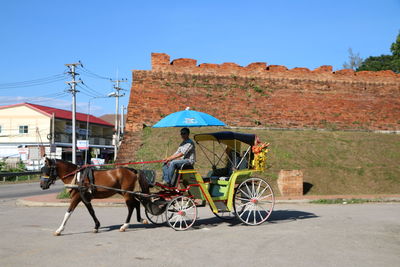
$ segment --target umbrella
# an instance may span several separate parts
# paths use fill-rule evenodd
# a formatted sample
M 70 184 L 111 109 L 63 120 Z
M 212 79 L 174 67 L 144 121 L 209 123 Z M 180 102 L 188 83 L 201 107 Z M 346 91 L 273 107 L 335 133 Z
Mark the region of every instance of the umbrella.
M 176 112 L 169 115 L 162 119 L 153 126 L 154 128 L 169 127 L 192 127 L 213 126 L 226 126 L 226 124 L 214 117 L 208 114 L 202 112 L 191 110 L 188 106 L 185 110 Z

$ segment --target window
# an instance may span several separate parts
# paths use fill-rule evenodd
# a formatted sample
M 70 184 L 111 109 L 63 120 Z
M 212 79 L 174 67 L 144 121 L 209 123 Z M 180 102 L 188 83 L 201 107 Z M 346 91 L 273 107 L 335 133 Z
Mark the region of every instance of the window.
M 28 133 L 28 126 L 26 125 L 21 125 L 23 126 L 19 126 L 19 133 L 22 134 Z

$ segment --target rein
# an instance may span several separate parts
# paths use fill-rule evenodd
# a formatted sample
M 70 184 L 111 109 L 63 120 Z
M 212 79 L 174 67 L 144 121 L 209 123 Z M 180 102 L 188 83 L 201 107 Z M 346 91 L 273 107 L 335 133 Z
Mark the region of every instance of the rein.
M 80 171 L 88 167 L 101 166 L 115 166 L 130 165 L 145 164 L 156 163 L 160 163 L 164 161 L 162 160 L 157 160 L 153 161 L 149 161 L 135 162 L 124 163 L 106 164 L 90 164 L 84 165 L 69 173 L 59 178 L 62 180 L 70 176 L 75 174 Z

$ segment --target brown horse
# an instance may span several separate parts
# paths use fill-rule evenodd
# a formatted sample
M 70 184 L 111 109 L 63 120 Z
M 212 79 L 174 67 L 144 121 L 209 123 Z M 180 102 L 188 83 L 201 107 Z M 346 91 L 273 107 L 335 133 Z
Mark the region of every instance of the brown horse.
M 70 193 L 71 198 L 69 207 L 59 228 L 55 231 L 54 235 L 59 236 L 64 229 L 67 221 L 78 204 L 82 201 L 85 205 L 93 219 L 95 223 L 95 227 L 92 232 L 97 233 L 100 225 L 90 201 L 92 198 L 99 199 L 106 198 L 118 193 L 122 195 L 128 208 L 128 215 L 125 222 L 120 228 L 121 232 L 125 231 L 129 226 L 130 219 L 134 209 L 136 208 L 137 218 L 138 222 L 148 223 L 140 217 L 140 202 L 133 196 L 135 195 L 125 192 L 119 192 L 115 190 L 102 188 L 102 187 L 106 187 L 125 190 L 128 191 L 133 191 L 138 180 L 142 193 L 149 193 L 149 186 L 143 175 L 139 172 L 133 169 L 125 168 L 115 168 L 117 169 L 103 170 L 93 170 L 93 176 L 95 185 L 99 185 L 101 187 L 95 187 L 92 193 L 85 192 L 83 200 L 78 188 L 73 188 Z M 74 181 L 75 174 L 78 169 L 77 165 L 61 160 L 56 160 L 45 158 L 45 165 L 42 169 L 42 175 L 40 183 L 40 187 L 44 190 L 49 188 L 51 184 L 55 182 L 57 178 L 61 179 L 64 184 L 70 184 Z

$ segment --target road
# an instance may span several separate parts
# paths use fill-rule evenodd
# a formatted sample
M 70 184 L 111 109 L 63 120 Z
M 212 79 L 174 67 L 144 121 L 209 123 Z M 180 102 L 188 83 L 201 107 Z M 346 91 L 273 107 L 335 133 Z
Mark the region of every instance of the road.
M 0 205 L 0 227 L 1 231 L 0 248 L 0 266 L 308 266 L 400 266 L 400 203 L 359 204 L 349 205 L 287 204 L 278 204 L 268 222 L 259 226 L 245 226 L 239 223 L 226 223 L 213 216 L 208 208 L 199 208 L 200 216 L 194 227 L 184 232 L 177 232 L 168 227 L 138 224 L 136 220 L 127 231 L 121 234 L 118 230 L 126 215 L 126 209 L 121 207 L 95 208 L 102 225 L 98 234 L 91 233 L 94 224 L 84 207 L 78 207 L 70 219 L 62 236 L 56 237 L 51 234 L 60 224 L 65 212 L 66 207 L 16 207 L 14 201 L 2 201 Z
M 57 181 L 55 184 L 50 187 L 50 189 L 46 190 L 42 190 L 39 185 L 39 182 L 31 183 L 9 184 L 0 184 L 0 201 L 10 200 L 19 198 L 24 197 L 36 195 L 47 194 L 59 192 L 64 188 L 63 182 Z

